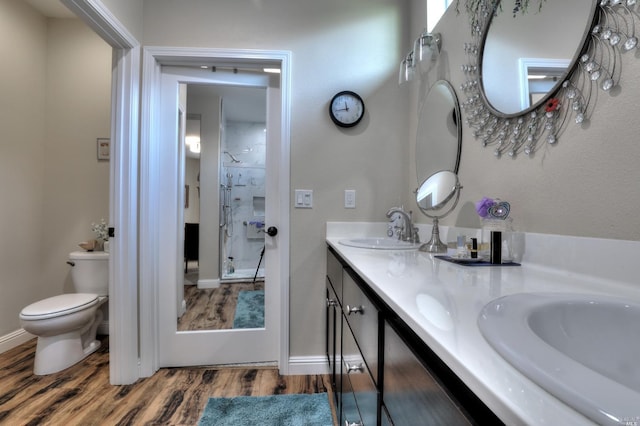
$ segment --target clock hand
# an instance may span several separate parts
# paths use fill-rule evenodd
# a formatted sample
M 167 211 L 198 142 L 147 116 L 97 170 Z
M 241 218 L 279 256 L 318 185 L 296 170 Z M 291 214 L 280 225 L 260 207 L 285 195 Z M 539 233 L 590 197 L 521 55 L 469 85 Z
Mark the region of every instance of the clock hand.
M 349 110 L 346 100 L 345 102 L 345 106 L 344 110 L 346 111 L 350 111 Z

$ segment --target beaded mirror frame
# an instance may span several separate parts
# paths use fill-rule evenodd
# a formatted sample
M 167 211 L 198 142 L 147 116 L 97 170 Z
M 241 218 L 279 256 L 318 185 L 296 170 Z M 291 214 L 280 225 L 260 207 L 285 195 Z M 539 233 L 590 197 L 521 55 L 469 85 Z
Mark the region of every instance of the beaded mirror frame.
M 500 9 L 500 0 L 466 0 L 466 8 L 469 14 L 472 41 L 464 44 L 467 63 L 460 66 L 467 79 L 460 87 L 467 99 L 460 104 L 466 116 L 465 121 L 475 138 L 485 147 L 492 147 L 494 155 L 499 158 L 506 154 L 513 159 L 522 153 L 531 158 L 545 144 L 556 145 L 560 135 L 571 121 L 579 125 L 589 119 L 595 107 L 595 92 L 601 90 L 608 92 L 617 87 L 621 74 L 621 55 L 638 47 L 635 25 L 640 19 L 635 0 L 593 0 L 592 24 L 588 26 L 582 45 L 577 47 L 577 55 L 570 65 L 565 80 L 556 89 L 545 96 L 545 100 L 536 107 L 525 110 L 519 114 L 502 114 L 494 110 L 488 102 L 482 89 L 480 63 L 487 33 L 493 17 Z

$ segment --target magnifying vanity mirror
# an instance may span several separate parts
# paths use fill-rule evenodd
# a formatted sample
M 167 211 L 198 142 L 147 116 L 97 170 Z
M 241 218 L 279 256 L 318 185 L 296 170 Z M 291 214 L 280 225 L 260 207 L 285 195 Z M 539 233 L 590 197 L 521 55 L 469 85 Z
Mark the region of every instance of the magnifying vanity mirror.
M 421 105 L 416 140 L 416 169 L 418 182 L 420 186 L 416 192 L 417 196 L 416 200 L 419 208 L 426 216 L 433 219 L 432 237 L 429 242 L 421 246 L 419 250 L 435 253 L 447 252 L 447 246 L 441 242 L 439 237 L 438 218 L 442 218 L 454 208 L 458 201 L 460 188 L 456 174 L 459 166 L 462 136 L 460 112 L 458 101 L 455 92 L 450 84 L 444 80 L 439 80 L 430 88 Z M 448 202 L 455 198 L 455 202 L 451 206 Z
M 439 229 L 438 225 L 439 219 L 444 217 L 452 211 L 456 206 L 459 200 L 461 187 L 456 173 L 447 170 L 443 170 L 435 173 L 425 180 L 417 190 L 416 202 L 423 214 L 433 219 L 432 236 L 430 241 L 422 245 L 419 250 L 432 253 L 443 253 L 447 252 L 447 245 L 442 242 L 439 237 Z

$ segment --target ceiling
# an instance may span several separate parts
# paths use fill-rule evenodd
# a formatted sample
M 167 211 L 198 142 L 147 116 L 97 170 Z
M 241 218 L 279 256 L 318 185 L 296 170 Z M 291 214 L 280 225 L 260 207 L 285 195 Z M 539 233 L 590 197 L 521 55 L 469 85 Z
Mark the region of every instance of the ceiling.
M 58 0 L 24 0 L 43 15 L 50 18 L 75 18 L 76 16 L 65 6 Z

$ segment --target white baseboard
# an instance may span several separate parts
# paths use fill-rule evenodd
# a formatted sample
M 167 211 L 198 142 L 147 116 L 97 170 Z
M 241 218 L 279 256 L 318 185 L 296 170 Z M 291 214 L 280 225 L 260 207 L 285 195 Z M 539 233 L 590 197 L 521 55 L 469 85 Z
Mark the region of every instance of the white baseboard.
M 322 356 L 291 357 L 289 357 L 289 366 L 288 375 L 303 375 L 326 374 L 330 373 L 326 356 L 322 355 Z
M 13 332 L 0 337 L 0 353 L 3 353 L 20 345 L 36 337 L 27 332 L 23 329 L 20 329 Z
M 197 283 L 197 288 L 200 289 L 205 289 L 216 288 L 220 287 L 220 279 L 204 279 L 200 280 L 200 278 Z

